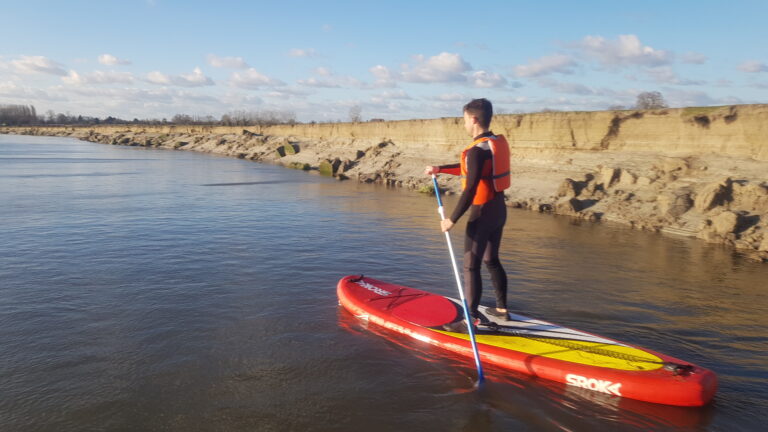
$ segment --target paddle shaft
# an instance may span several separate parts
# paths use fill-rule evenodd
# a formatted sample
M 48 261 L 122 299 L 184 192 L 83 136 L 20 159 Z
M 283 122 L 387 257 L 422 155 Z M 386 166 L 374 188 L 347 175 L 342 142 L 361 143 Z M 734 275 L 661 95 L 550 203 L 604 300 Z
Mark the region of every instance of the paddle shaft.
M 478 373 L 478 381 L 482 382 L 484 378 L 479 352 L 475 336 L 472 318 L 470 315 L 468 305 L 464 293 L 459 270 L 455 258 L 449 232 L 444 233 L 446 239 L 457 286 L 462 304 L 470 338 L 471 344 L 473 350 L 475 362 Z M 442 220 L 445 220 L 445 214 L 437 183 L 436 176 L 432 173 L 432 179 L 435 193 L 438 203 L 438 211 Z

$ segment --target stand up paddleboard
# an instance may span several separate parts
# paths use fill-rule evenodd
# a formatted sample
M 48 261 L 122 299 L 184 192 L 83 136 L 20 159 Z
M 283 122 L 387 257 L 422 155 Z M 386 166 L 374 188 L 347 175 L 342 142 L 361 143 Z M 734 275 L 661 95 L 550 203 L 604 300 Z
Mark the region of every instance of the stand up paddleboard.
M 482 362 L 530 375 L 616 396 L 655 403 L 680 406 L 699 406 L 709 403 L 717 389 L 717 376 L 711 371 L 666 355 L 606 338 L 520 315 L 510 314 L 508 319 L 490 316 L 482 305 L 479 310 L 487 319 L 477 329 L 476 338 Z M 355 316 L 421 341 L 470 357 L 473 353 L 459 301 L 416 289 L 393 284 L 362 276 L 348 276 L 341 279 L 337 286 L 337 294 L 341 305 Z

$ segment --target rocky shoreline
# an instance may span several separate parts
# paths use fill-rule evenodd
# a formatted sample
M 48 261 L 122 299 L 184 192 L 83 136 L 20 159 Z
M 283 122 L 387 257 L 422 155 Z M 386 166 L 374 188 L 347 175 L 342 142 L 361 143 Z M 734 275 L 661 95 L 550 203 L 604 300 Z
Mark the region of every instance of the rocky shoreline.
M 519 146 L 512 142 L 512 163 L 513 185 L 506 193 L 508 206 L 594 221 L 611 221 L 638 229 L 692 237 L 733 248 L 750 259 L 768 262 L 768 160 L 725 152 L 692 152 L 648 150 L 634 151 L 624 146 L 619 149 L 606 148 L 564 149 L 556 146 L 544 147 Z M 364 136 L 356 137 L 354 132 L 335 133 L 331 129 L 324 137 L 314 133 L 302 133 L 301 124 L 291 129 L 248 127 L 156 127 L 130 125 L 102 127 L 0 127 L 0 133 L 72 137 L 98 143 L 213 153 L 314 172 L 338 178 L 431 192 L 430 179 L 422 174 L 424 165 L 454 162 L 465 141 L 451 130 L 440 143 L 419 142 L 388 138 L 376 129 L 380 137 Z M 440 183 L 451 194 L 459 191 L 458 179 L 441 175 Z M 609 122 L 603 135 L 609 136 L 613 125 Z M 502 133 L 513 136 L 516 132 L 502 127 Z M 522 127 L 519 119 L 508 120 Z M 451 119 L 439 119 L 450 123 Z

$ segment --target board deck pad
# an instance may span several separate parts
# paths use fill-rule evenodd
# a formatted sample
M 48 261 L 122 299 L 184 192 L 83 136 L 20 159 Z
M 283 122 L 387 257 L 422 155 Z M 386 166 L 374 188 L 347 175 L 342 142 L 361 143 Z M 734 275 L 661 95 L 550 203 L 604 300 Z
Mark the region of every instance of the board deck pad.
M 663 367 L 663 360 L 650 352 L 626 345 L 622 343 L 551 323 L 515 314 L 509 314 L 510 319 L 506 320 L 486 313 L 487 306 L 480 306 L 478 311 L 487 318 L 489 324 L 480 325 L 476 334 L 476 342 L 518 351 L 537 356 L 548 357 L 570 362 L 624 370 L 651 370 Z M 466 331 L 460 332 L 442 332 L 469 341 L 469 336 Z M 459 306 L 460 300 L 450 299 Z

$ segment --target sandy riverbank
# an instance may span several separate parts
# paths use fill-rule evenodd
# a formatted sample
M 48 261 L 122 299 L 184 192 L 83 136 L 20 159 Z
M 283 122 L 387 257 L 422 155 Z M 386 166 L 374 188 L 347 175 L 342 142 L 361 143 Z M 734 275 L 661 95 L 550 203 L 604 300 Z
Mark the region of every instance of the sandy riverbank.
M 512 146 L 513 186 L 507 193 L 508 205 L 595 221 L 612 221 L 636 228 L 694 237 L 736 248 L 752 259 L 768 261 L 768 105 L 746 105 L 726 107 L 673 109 L 657 111 L 613 111 L 582 113 L 550 113 L 496 116 L 491 129 L 507 136 Z M 468 140 L 458 118 L 390 122 L 289 125 L 266 127 L 146 126 L 48 127 L 0 128 L 0 133 L 65 136 L 108 144 L 140 146 L 208 152 L 319 172 L 339 178 L 419 189 L 429 186 L 429 179 L 421 174 L 426 164 L 453 163 Z M 459 188 L 457 179 L 442 176 L 440 183 L 456 193 Z

